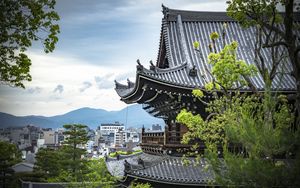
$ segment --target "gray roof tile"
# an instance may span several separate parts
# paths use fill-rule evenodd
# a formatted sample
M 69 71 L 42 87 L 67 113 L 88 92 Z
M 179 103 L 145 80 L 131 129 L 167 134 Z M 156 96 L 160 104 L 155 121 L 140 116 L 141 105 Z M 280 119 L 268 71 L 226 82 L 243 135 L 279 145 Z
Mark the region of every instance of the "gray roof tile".
M 203 164 L 207 164 L 204 158 L 199 165 L 195 165 L 195 158 L 188 158 L 192 164 L 186 166 L 183 164 L 180 157 L 166 156 L 168 155 L 162 156 L 154 155 L 143 153 L 143 154 L 130 157 L 126 158 L 126 159 L 132 166 L 131 170 L 127 172 L 129 176 L 138 177 L 146 179 L 159 181 L 172 183 L 205 184 L 214 179 L 214 173 L 210 170 L 205 170 Z M 120 177 L 124 176 L 124 159 L 118 160 L 109 160 L 106 162 L 108 169 L 111 173 L 113 175 Z M 137 162 L 138 158 L 142 158 L 146 164 L 144 168 L 140 167 Z
M 223 23 L 227 22 L 226 38 L 225 39 L 226 43 L 236 40 L 239 44 L 237 51 L 237 58 L 243 60 L 248 64 L 255 64 L 254 60 L 255 32 L 255 28 L 251 27 L 246 29 L 241 27 L 238 22 L 235 21 L 230 18 L 223 12 L 201 12 L 174 10 L 163 7 L 164 17 L 162 23 L 162 30 L 161 43 L 164 42 L 166 46 L 166 53 L 170 68 L 165 69 L 155 68 L 155 71 L 144 68 L 143 71 L 139 71 L 138 74 L 144 75 L 151 79 L 165 83 L 181 86 L 192 89 L 198 87 L 203 88 L 206 82 L 205 80 L 209 81 L 213 80 L 209 72 L 212 66 L 208 64 L 207 57 L 209 53 L 209 46 L 210 41 L 209 37 L 210 33 L 217 31 L 221 36 Z M 286 91 L 284 90 L 295 91 L 295 79 L 291 76 L 287 74 L 282 75 L 277 74 L 274 79 L 272 87 L 277 90 Z M 128 88 L 116 84 L 117 93 L 122 97 L 127 95 L 134 91 L 134 88 Z M 249 79 L 259 89 L 264 90 L 264 85 L 263 80 L 261 75 L 258 75 Z M 280 63 L 279 70 L 286 73 L 291 72 L 292 68 L 288 58 Z M 270 55 L 271 54 L 270 49 L 263 49 L 262 54 L 270 69 Z M 193 42 L 197 40 L 200 44 L 200 55 L 193 49 Z M 195 65 L 197 72 L 197 77 L 189 76 L 189 72 L 193 65 Z M 221 42 L 217 42 L 217 48 L 219 51 L 222 47 Z M 297 31 L 296 35 L 300 35 L 300 31 Z M 283 47 L 281 50 L 284 51 Z

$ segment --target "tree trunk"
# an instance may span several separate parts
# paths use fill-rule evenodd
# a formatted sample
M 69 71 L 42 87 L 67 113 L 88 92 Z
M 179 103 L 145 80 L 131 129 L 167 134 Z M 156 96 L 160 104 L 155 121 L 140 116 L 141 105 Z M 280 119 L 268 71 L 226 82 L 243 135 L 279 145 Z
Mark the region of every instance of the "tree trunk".
M 293 75 L 296 81 L 296 96 L 295 107 L 297 112 L 296 113 L 296 126 L 299 125 L 300 121 L 300 62 L 299 57 L 297 53 L 296 37 L 293 31 L 294 17 L 293 19 L 294 14 L 293 12 L 294 4 L 294 0 L 288 0 L 286 1 L 285 12 L 285 17 L 284 21 L 285 29 L 285 39 L 287 43 L 287 47 L 290 61 L 291 61 L 293 68 Z
M 75 175 L 75 170 L 76 172 L 75 168 L 76 168 L 74 164 L 75 164 L 76 156 L 76 152 L 75 154 L 76 150 L 76 144 L 74 141 L 73 146 L 73 175 Z

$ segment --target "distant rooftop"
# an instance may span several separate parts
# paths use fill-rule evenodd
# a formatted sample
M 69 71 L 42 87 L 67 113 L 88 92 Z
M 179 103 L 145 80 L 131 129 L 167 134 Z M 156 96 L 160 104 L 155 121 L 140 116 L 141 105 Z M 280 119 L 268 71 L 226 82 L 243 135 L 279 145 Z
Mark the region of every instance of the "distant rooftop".
M 116 123 L 104 123 L 100 125 L 102 126 L 123 126 L 125 125 L 118 122 L 114 122 Z

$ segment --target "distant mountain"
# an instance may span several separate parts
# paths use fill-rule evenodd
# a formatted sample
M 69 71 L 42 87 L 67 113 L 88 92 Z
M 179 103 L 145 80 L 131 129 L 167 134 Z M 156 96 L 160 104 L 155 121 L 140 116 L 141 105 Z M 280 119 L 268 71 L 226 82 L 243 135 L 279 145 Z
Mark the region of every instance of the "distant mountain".
M 24 126 L 29 124 L 38 125 L 43 125 L 43 127 L 51 127 L 54 125 L 53 122 L 45 117 L 41 116 L 15 116 L 5 113 L 1 113 L 0 111 L 0 127 L 9 127 Z
M 153 124 L 164 124 L 163 120 L 158 118 L 153 117 L 146 112 L 142 109 L 141 105 L 136 104 L 127 107 L 119 111 L 107 111 L 103 109 L 83 108 L 78 109 L 67 113 L 62 115 L 58 115 L 49 117 L 41 116 L 15 116 L 5 113 L 0 113 L 0 127 L 18 127 L 28 125 L 30 124 L 46 128 L 53 128 L 62 127 L 62 125 L 70 123 L 78 123 L 87 125 L 91 128 L 95 128 L 102 123 L 113 123 L 117 121 L 124 124 L 128 127 L 143 127 L 141 126 L 149 127 Z

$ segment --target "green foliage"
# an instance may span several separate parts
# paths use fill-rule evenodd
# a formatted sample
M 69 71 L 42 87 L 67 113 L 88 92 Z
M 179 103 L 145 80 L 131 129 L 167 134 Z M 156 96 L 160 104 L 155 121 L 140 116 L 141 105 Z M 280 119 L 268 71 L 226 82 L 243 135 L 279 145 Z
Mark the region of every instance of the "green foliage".
M 66 139 L 64 143 L 65 144 L 72 145 L 70 146 L 75 147 L 80 144 L 85 144 L 88 140 L 86 128 L 88 127 L 86 125 L 76 124 L 67 124 L 63 126 L 66 130 L 64 133 L 64 134 L 66 137 Z
M 192 92 L 192 94 L 198 98 L 202 98 L 204 95 L 203 91 L 202 91 L 199 89 L 194 89 Z
M 134 181 L 130 184 L 129 188 L 151 188 L 152 186 L 148 183 L 138 183 Z
M 258 97 L 254 95 L 241 95 L 237 93 L 231 100 L 230 105 L 228 103 L 227 97 L 221 97 L 210 103 L 208 110 L 216 113 L 208 120 L 204 121 L 199 115 L 195 115 L 183 109 L 177 117 L 177 121 L 186 124 L 189 130 L 184 136 L 182 142 L 187 144 L 199 139 L 205 142 L 207 148 L 205 152 L 205 156 L 209 161 L 210 166 L 214 171 L 216 176 L 216 180 L 219 184 L 237 186 L 242 185 L 254 187 L 268 187 L 277 186 L 300 185 L 298 178 L 300 169 L 299 154 L 295 153 L 295 149 L 299 147 L 300 130 L 292 131 L 292 125 L 294 121 L 293 113 L 284 96 L 273 96 L 270 92 L 266 91 L 264 96 Z M 290 155 L 296 155 L 296 159 L 288 160 L 278 160 L 277 157 L 294 158 Z M 219 159 L 219 146 L 222 145 L 223 155 L 223 159 Z M 197 144 L 193 150 L 197 150 Z
M 85 174 L 85 178 L 84 179 L 88 182 L 97 182 L 98 180 L 98 183 L 108 182 L 112 182 L 115 181 L 114 177 L 110 175 L 106 167 L 106 165 L 104 159 L 99 159 L 97 160 L 89 160 L 87 164 L 89 173 Z
M 40 171 L 35 171 L 31 172 L 20 172 L 15 174 L 16 184 L 19 184 L 19 179 L 22 179 L 22 181 L 40 182 L 47 182 L 47 177 L 49 176 L 45 173 Z
M 219 35 L 212 32 L 211 37 L 210 51 L 214 53 L 209 53 L 208 60 L 212 67 L 211 75 L 213 78 L 211 82 L 206 83 L 205 88 L 206 92 L 214 94 L 215 99 L 207 103 L 200 99 L 205 95 L 200 89 L 195 89 L 193 93 L 200 101 L 207 105 L 205 110 L 210 114 L 205 120 L 199 115 L 194 115 L 190 112 L 183 110 L 177 115 L 177 121 L 186 125 L 189 131 L 183 136 L 182 143 L 189 144 L 194 144 L 191 151 L 199 151 L 199 140 L 203 141 L 206 145 L 205 156 L 209 163 L 206 167 L 214 170 L 216 177 L 216 183 L 226 186 L 266 187 L 281 186 L 300 186 L 299 176 L 300 168 L 300 153 L 299 148 L 300 130 L 293 130 L 295 119 L 293 109 L 288 103 L 286 96 L 269 92 L 272 81 L 270 76 L 264 76 L 265 87 L 264 94 L 254 93 L 249 93 L 241 94 L 238 89 L 249 85 L 247 78 L 256 75 L 257 71 L 256 67 L 247 65 L 243 60 L 237 60 L 236 53 L 239 44 L 235 41 L 230 44 L 225 45 L 225 40 L 222 41 L 224 48 L 218 53 L 215 46 Z M 239 13 L 235 10 L 235 16 L 238 17 L 244 26 L 250 26 L 258 23 L 245 18 L 247 17 L 243 10 Z M 235 0 L 232 4 L 240 4 L 239 9 L 243 6 L 248 6 L 254 8 L 251 3 L 254 1 Z M 274 1 L 256 1 L 256 3 L 265 2 L 264 8 Z M 280 15 L 272 20 L 277 23 L 280 22 Z M 282 160 L 279 158 L 285 158 L 289 160 Z M 223 39 L 226 32 L 223 31 Z M 261 72 L 262 76 L 266 74 Z M 196 156 L 200 156 L 195 152 Z
M 14 171 L 9 167 L 11 167 L 19 162 L 21 162 L 21 154 L 16 145 L 4 141 L 0 141 L 0 187 L 2 187 L 13 188 L 16 182 L 15 181 L 15 176 Z
M 138 150 L 136 151 L 121 151 L 113 152 L 108 155 L 111 157 L 115 157 L 119 154 L 120 155 L 131 155 L 142 152 L 142 150 Z
M 105 162 L 102 158 L 98 160 L 86 160 L 85 163 L 85 167 L 80 169 L 77 174 L 77 177 L 72 176 L 69 172 L 65 170 L 61 170 L 58 176 L 53 177 L 48 179 L 49 182 L 69 182 L 71 183 L 67 186 L 70 187 L 83 187 L 88 188 L 107 187 L 112 187 L 112 186 L 116 180 L 113 176 L 110 175 L 106 167 Z
M 63 156 L 63 160 L 62 162 L 64 167 L 67 167 L 65 171 L 69 171 L 70 175 L 77 180 L 78 176 L 78 172 L 85 170 L 86 165 L 84 164 L 86 161 L 81 159 L 82 158 L 86 152 L 84 149 L 79 148 L 80 145 L 85 145 L 88 140 L 87 132 L 86 130 L 87 126 L 79 124 L 67 124 L 63 126 L 66 129 L 64 133 L 65 137 L 64 145 L 61 149 L 62 154 Z
M 292 69 L 290 75 L 295 78 L 295 82 L 300 83 L 299 69 L 300 71 L 300 59 L 299 52 L 300 46 L 298 42 L 300 39 L 300 35 L 297 33 L 299 29 L 297 19 L 295 15 L 299 10 L 299 6 L 295 0 L 286 0 L 288 1 L 278 0 L 230 0 L 228 3 L 227 14 L 231 17 L 239 22 L 244 27 L 256 26 L 257 35 L 256 48 L 255 46 L 256 61 L 259 71 L 264 78 L 268 76 L 271 81 L 279 71 L 279 65 L 283 58 L 290 61 Z M 297 109 L 297 123 L 300 124 L 300 85 L 296 84 L 296 91 L 297 89 L 295 106 Z M 268 48 L 272 55 L 272 58 L 264 59 L 261 54 L 263 48 Z M 272 62 L 272 67 L 268 70 L 264 61 Z M 279 9 L 281 12 L 283 7 L 284 14 L 280 13 Z
M 35 171 L 37 172 L 41 172 L 45 174 L 47 174 L 48 177 L 53 177 L 58 175 L 60 170 L 62 169 L 61 163 L 57 161 L 59 161 L 63 157 L 61 152 L 52 149 L 46 148 L 41 148 L 36 155 Z
M 190 112 L 183 110 L 177 115 L 177 121 L 186 125 L 189 131 L 183 136 L 182 143 L 191 144 L 198 140 L 202 141 L 206 144 L 205 156 L 209 162 L 208 168 L 212 168 L 215 173 L 217 183 L 226 186 L 238 186 L 263 187 L 299 185 L 300 158 L 299 153 L 296 149 L 299 147 L 300 130 L 292 131 L 292 127 L 294 120 L 292 108 L 288 104 L 287 98 L 282 95 L 277 96 L 270 92 L 271 81 L 265 78 L 266 88 L 264 95 L 256 94 L 240 94 L 238 86 L 247 86 L 245 76 L 252 76 L 256 74 L 256 69 L 252 66 L 248 66 L 244 61 L 236 59 L 236 51 L 238 44 L 234 42 L 225 46 L 221 53 L 211 53 L 209 56 L 209 63 L 213 66 L 212 71 L 213 81 L 206 84 L 205 89 L 208 91 L 212 91 L 216 99 L 209 102 L 206 111 L 210 114 L 205 121 L 200 115 L 194 115 Z M 286 161 L 276 159 L 279 157 L 291 158 L 291 155 L 296 155 L 296 159 Z M 197 89 L 192 92 L 196 97 L 198 91 L 202 92 L 201 98 L 204 94 L 201 90 Z M 199 144 L 195 144 L 191 150 L 198 151 Z M 217 91 L 222 92 L 224 95 L 216 95 Z M 223 159 L 220 159 L 221 149 L 222 151 Z M 232 92 L 226 92 L 230 89 Z
M 212 144 L 216 144 L 221 143 L 224 139 L 223 132 L 223 125 L 225 123 L 221 120 L 223 120 L 225 115 L 219 118 L 213 118 L 209 121 L 204 121 L 201 117 L 200 115 L 194 115 L 190 112 L 189 112 L 184 109 L 178 114 L 177 119 L 177 121 L 186 125 L 189 131 L 183 135 L 182 143 L 186 144 L 190 144 L 193 140 L 198 139 L 199 139 L 208 143 Z
M 235 41 L 230 44 L 226 45 L 225 45 L 224 49 L 221 50 L 220 53 L 210 53 L 208 57 L 209 63 L 209 64 L 213 65 L 211 72 L 212 74 L 215 78 L 217 83 L 223 87 L 225 89 L 232 89 L 238 86 L 245 86 L 247 83 L 244 77 L 247 76 L 251 76 L 255 75 L 256 71 L 256 70 L 255 66 L 251 65 L 247 65 L 244 60 L 237 60 L 236 54 L 236 50 L 238 45 L 239 44 Z
M 53 51 L 58 40 L 59 26 L 55 22 L 59 20 L 59 16 L 54 10 L 55 0 L 39 0 L 35 1 L 21 0 L 0 0 L 0 8 L 1 6 L 0 17 L 1 21 L 0 28 L 0 60 L 1 64 L 0 75 L 0 80 L 4 83 L 14 86 L 25 88 L 23 81 L 31 81 L 31 75 L 29 74 L 31 63 L 31 61 L 26 54 L 27 49 L 32 45 L 32 41 L 41 41 L 44 46 L 44 51 L 47 53 Z
M 68 186 L 72 186 L 76 187 L 80 186 L 87 187 L 96 187 L 105 184 L 110 185 L 114 180 L 114 178 L 110 176 L 106 168 L 105 163 L 103 159 L 99 160 L 88 160 L 84 157 L 85 153 L 84 149 L 78 147 L 87 143 L 87 132 L 86 130 L 87 126 L 78 124 L 69 124 L 63 127 L 67 130 L 64 132 L 65 138 L 64 146 L 56 150 L 48 149 L 42 149 L 37 153 L 37 157 L 36 168 L 33 170 L 38 173 L 39 172 L 45 174 L 48 182 L 75 182 L 74 184 L 72 183 Z
M 197 41 L 196 40 L 193 44 L 194 48 L 197 49 L 199 48 L 200 43 Z
M 232 1 L 228 1 L 227 14 L 231 17 L 238 21 L 245 27 L 254 26 L 258 24 L 262 25 L 264 21 L 266 23 L 270 23 L 274 20 L 273 19 L 275 13 L 275 23 L 280 23 L 283 21 L 282 16 L 281 16 L 276 8 L 276 6 L 283 3 L 277 0 L 264 0 L 260 1 L 254 0 L 230 0 Z M 251 19 L 248 19 L 250 15 Z
M 1 169 L 5 168 L 7 166 L 12 166 L 17 163 L 21 161 L 21 154 L 16 145 L 10 143 L 5 141 L 0 141 L 0 159 Z
M 212 155 L 216 149 L 212 150 L 208 148 L 207 153 L 211 161 L 215 161 L 212 165 L 217 175 L 217 180 L 224 185 L 241 185 L 266 187 L 279 186 L 299 185 L 298 176 L 300 166 L 295 159 L 291 159 L 291 154 L 295 154 L 295 150 L 298 146 L 299 140 L 299 130 L 295 131 L 291 130 L 294 119 L 292 115 L 291 110 L 287 103 L 279 101 L 276 97 L 266 92 L 261 102 L 252 96 L 248 97 L 242 102 L 240 106 L 231 109 L 233 116 L 227 119 L 224 129 L 227 142 L 223 145 L 224 163 L 217 163 L 218 160 L 216 155 Z M 235 153 L 229 150 L 227 143 L 236 144 L 241 144 L 244 151 L 239 151 L 242 153 Z M 284 160 L 276 159 L 281 156 L 290 160 Z
M 243 145 L 250 157 L 258 157 L 262 156 L 268 158 L 272 158 L 285 152 L 291 152 L 292 147 L 296 144 L 297 138 L 299 131 L 291 131 L 292 124 L 294 120 L 291 110 L 287 103 L 281 102 L 269 93 L 267 91 L 261 102 L 248 96 L 239 108 L 234 107 L 235 117 L 232 121 L 235 121 L 239 124 L 232 125 L 228 123 L 225 127 L 226 134 L 233 143 L 243 143 Z
M 106 167 L 104 159 L 94 160 L 89 160 L 85 158 L 82 158 L 81 151 L 75 150 L 71 147 L 65 146 L 56 150 L 48 149 L 42 149 L 38 152 L 37 157 L 36 167 L 33 172 L 40 175 L 36 181 L 57 182 L 68 182 L 67 187 L 83 187 L 87 188 L 106 187 L 112 187 L 112 186 L 116 180 L 113 176 L 110 175 Z M 80 153 L 75 155 L 75 160 L 73 160 L 74 152 L 78 152 Z M 32 179 L 33 175 L 28 178 Z
M 220 90 L 221 88 L 219 84 L 215 82 L 210 82 L 206 84 L 205 85 L 205 89 L 208 91 L 216 90 Z
M 215 40 L 219 38 L 219 34 L 216 32 L 212 32 L 210 35 L 211 40 Z

